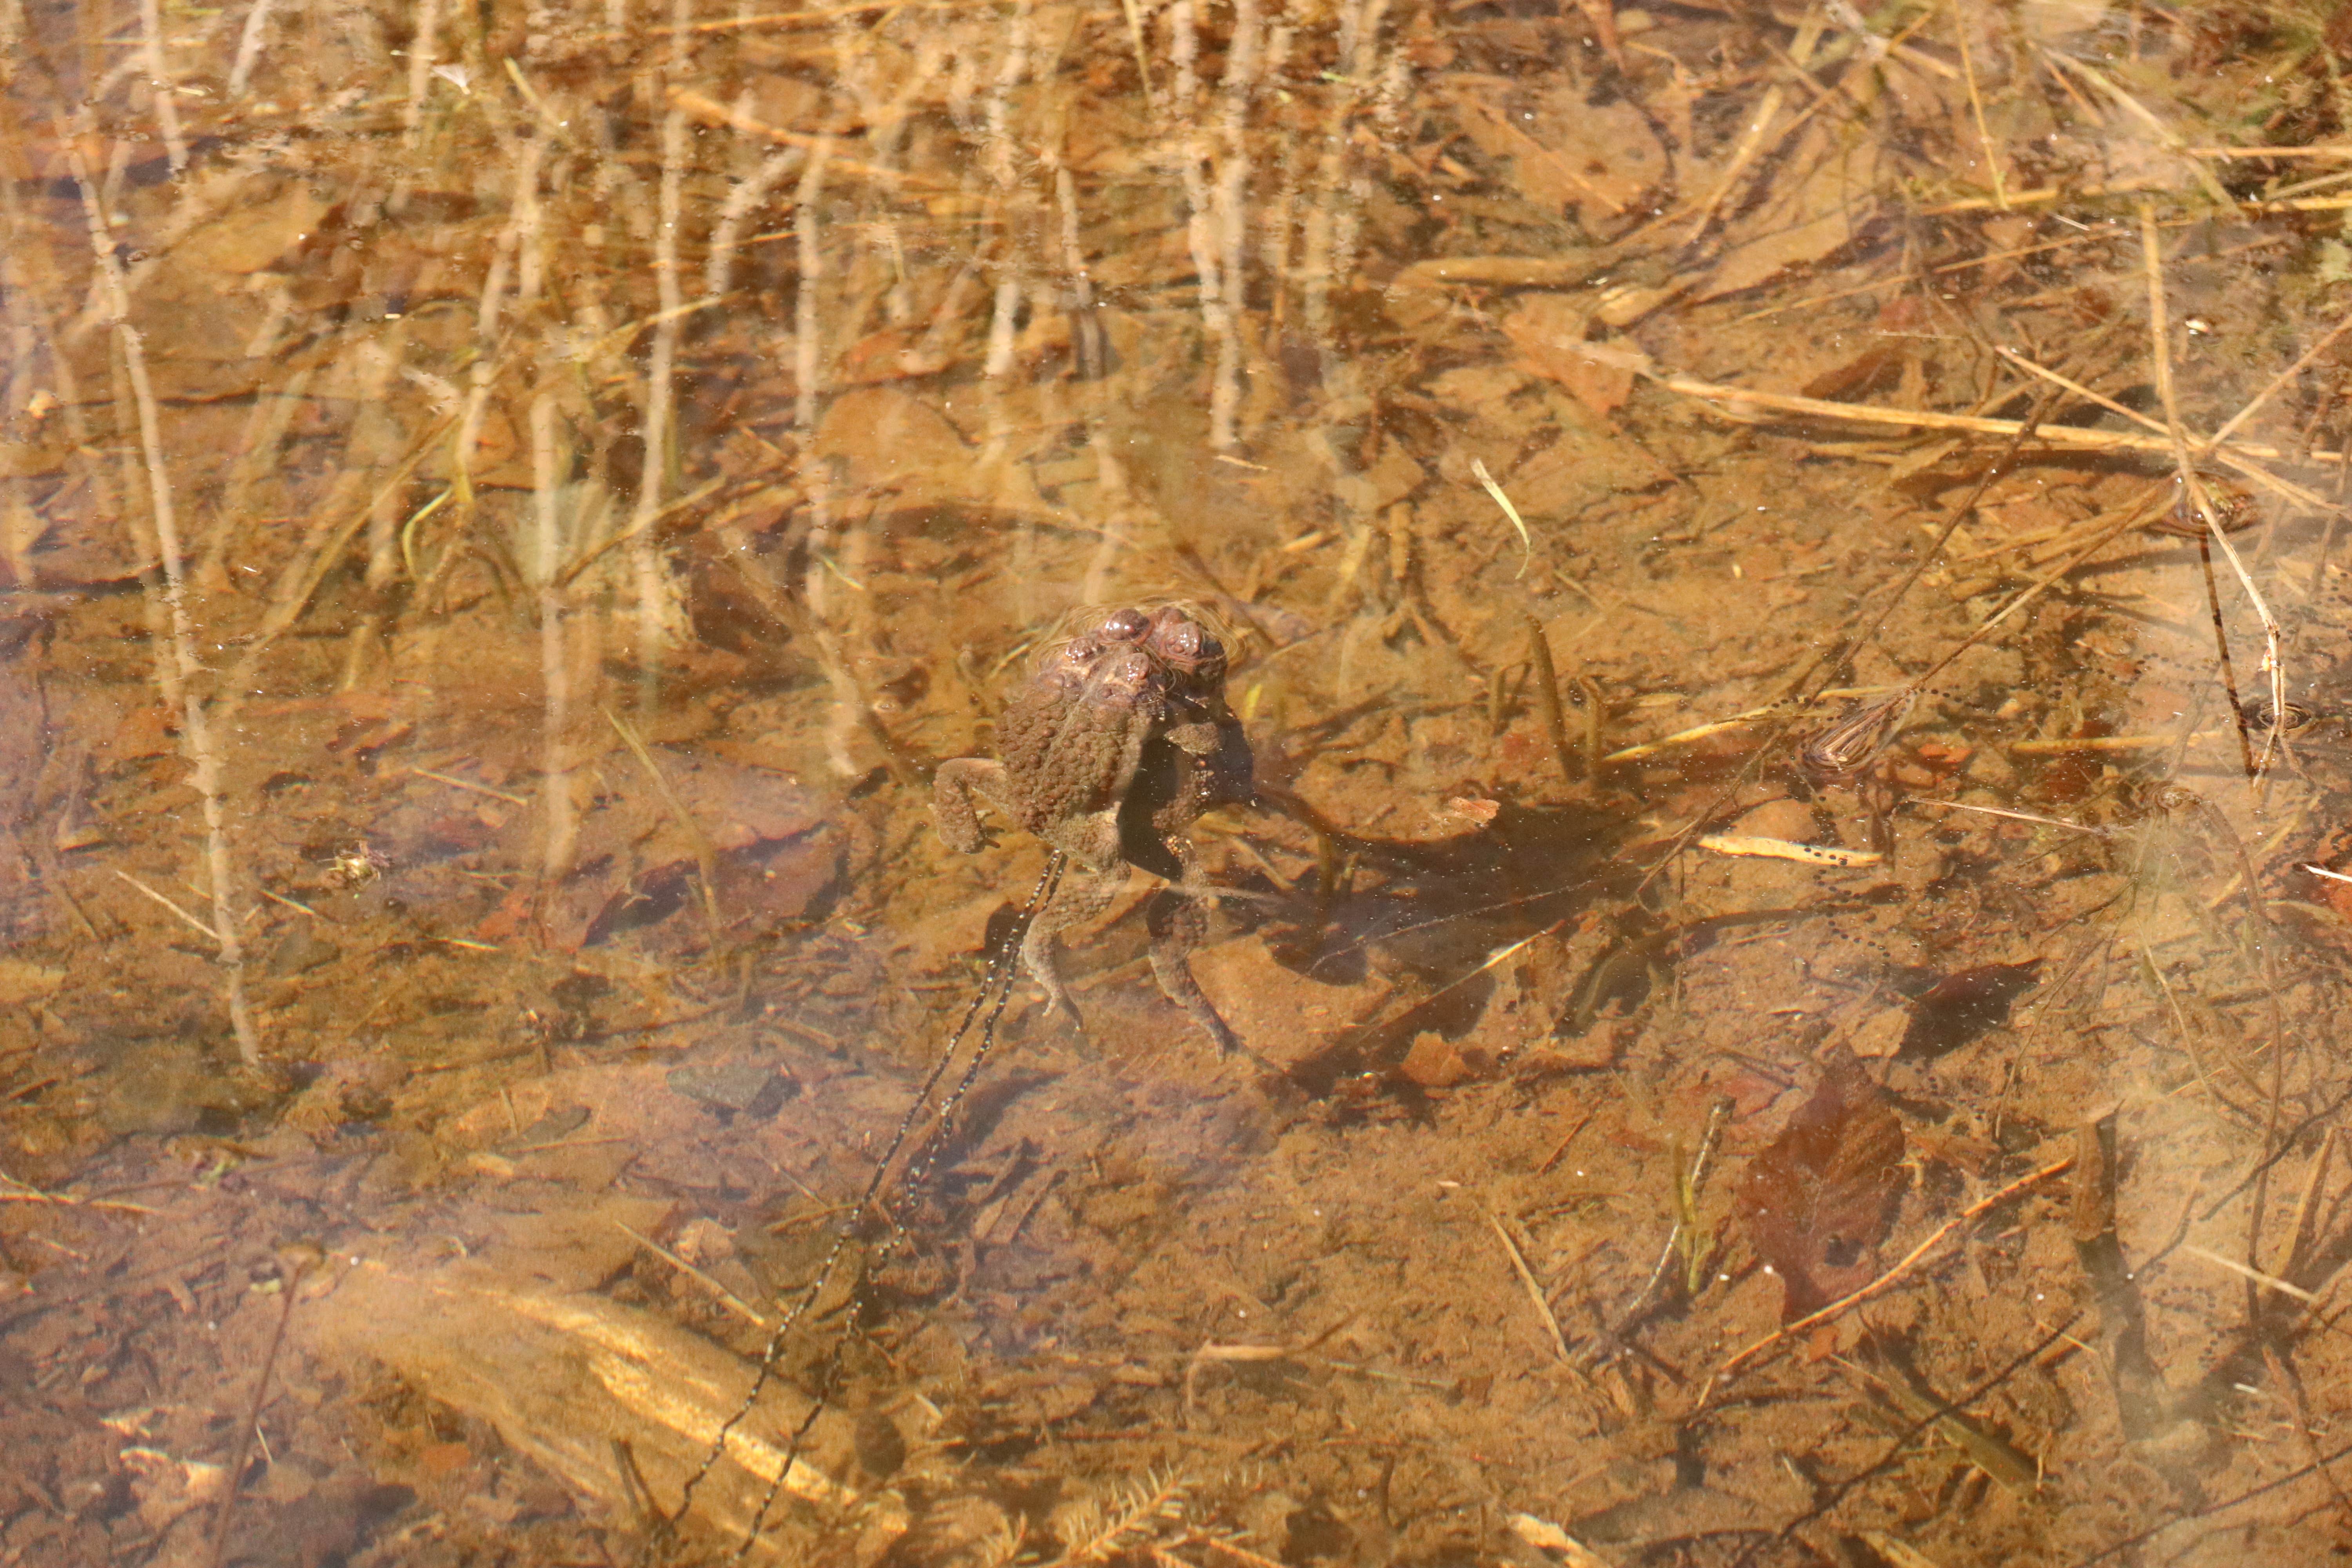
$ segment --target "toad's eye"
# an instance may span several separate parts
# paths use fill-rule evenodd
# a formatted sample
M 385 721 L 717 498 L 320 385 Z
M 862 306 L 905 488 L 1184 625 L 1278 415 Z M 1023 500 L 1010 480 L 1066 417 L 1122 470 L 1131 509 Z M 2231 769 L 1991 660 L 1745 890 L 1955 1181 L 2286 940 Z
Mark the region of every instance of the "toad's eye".
M 1097 632 L 1099 637 L 1109 641 L 1131 641 L 1142 637 L 1150 624 L 1141 611 L 1132 608 L 1125 608 L 1116 612 L 1104 620 Z
M 1154 652 L 1170 665 L 1190 671 L 1201 671 L 1222 661 L 1224 653 L 1219 641 L 1197 623 L 1181 617 L 1165 620 L 1155 629 L 1151 645 Z

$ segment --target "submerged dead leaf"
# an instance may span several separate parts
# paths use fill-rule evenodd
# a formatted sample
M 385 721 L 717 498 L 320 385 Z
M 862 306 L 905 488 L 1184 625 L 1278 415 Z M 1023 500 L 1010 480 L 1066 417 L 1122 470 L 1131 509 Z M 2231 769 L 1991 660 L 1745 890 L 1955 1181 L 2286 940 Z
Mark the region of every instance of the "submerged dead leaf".
M 1948 1053 L 2006 1022 L 2011 1004 L 2037 983 L 2041 959 L 2020 963 L 1979 965 L 1956 971 L 1938 981 L 1913 1001 L 1911 1018 L 1897 1054 L 1906 1058 L 1932 1058 Z
M 1485 155 L 1511 162 L 1514 188 L 1552 214 L 1572 207 L 1586 229 L 1598 233 L 1622 223 L 1665 174 L 1666 154 L 1638 107 L 1629 102 L 1590 104 L 1575 90 L 1565 89 L 1543 98 L 1535 108 L 1510 109 L 1483 100 L 1465 104 L 1462 129 Z
M 1590 317 L 1567 298 L 1549 294 L 1532 296 L 1503 321 L 1504 331 L 1519 352 L 1523 367 L 1557 382 L 1596 416 L 1605 419 L 1628 399 L 1634 374 L 1622 363 L 1607 363 L 1588 353 L 1585 341 Z
M 1736 1189 L 1736 1209 L 1759 1258 L 1784 1280 L 1783 1321 L 1790 1321 L 1869 1281 L 1906 1179 L 1900 1167 L 1906 1151 L 1902 1123 L 1854 1059 L 1844 1057 L 1831 1066 L 1815 1095 L 1798 1109 L 1779 1138 L 1751 1161 Z
M 1879 149 L 1874 142 L 1848 142 L 1818 124 L 1807 127 L 1783 169 L 1775 176 L 1769 199 L 1726 227 L 1724 254 L 1694 296 L 1703 301 L 1752 288 L 1790 268 L 1820 261 L 1853 241 L 1876 214 L 1879 190 Z
M 221 214 L 172 247 L 173 268 L 194 274 L 222 273 L 243 277 L 267 269 L 319 229 L 331 207 L 305 183 L 292 179 L 267 198 Z

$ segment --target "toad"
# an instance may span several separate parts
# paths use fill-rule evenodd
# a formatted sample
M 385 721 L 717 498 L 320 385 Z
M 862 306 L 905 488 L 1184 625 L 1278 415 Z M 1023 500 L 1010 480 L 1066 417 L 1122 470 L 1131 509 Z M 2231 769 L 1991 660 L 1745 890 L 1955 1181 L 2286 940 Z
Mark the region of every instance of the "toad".
M 1077 633 L 1050 644 L 997 724 L 997 760 L 965 758 L 944 763 L 934 779 L 934 811 L 941 837 L 953 849 L 973 853 L 982 846 L 975 796 L 1066 857 L 1069 864 L 1057 893 L 1032 922 L 1021 948 L 1023 965 L 1084 1037 L 1084 1023 L 1058 973 L 1055 955 L 1058 933 L 1103 912 L 1136 867 L 1171 884 L 1154 892 L 1145 909 L 1154 973 L 1161 988 L 1224 1053 L 1240 1043 L 1199 988 L 1186 956 L 1204 936 L 1206 888 L 1195 867 L 1188 829 L 1208 809 L 1251 799 L 1251 750 L 1223 694 L 1227 656 L 1221 639 L 1194 609 L 1170 605 L 1083 613 Z

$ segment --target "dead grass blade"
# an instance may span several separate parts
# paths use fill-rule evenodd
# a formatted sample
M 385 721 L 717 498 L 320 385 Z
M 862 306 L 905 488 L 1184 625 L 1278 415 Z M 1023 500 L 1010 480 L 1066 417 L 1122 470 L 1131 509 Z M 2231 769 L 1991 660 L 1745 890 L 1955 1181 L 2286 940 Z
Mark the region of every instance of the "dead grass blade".
M 2221 515 L 2197 472 L 2179 417 L 2168 342 L 2168 321 L 2161 250 L 2151 204 L 2141 204 L 2140 225 L 2149 305 L 2149 326 L 2155 377 L 2180 482 L 2205 523 L 2210 537 L 2230 564 L 2263 625 L 2265 645 L 2264 669 L 2270 678 L 2271 720 L 2263 751 L 2253 771 L 2257 779 L 2266 773 L 2277 754 L 2286 714 L 2285 683 L 2279 624 L 2221 525 Z

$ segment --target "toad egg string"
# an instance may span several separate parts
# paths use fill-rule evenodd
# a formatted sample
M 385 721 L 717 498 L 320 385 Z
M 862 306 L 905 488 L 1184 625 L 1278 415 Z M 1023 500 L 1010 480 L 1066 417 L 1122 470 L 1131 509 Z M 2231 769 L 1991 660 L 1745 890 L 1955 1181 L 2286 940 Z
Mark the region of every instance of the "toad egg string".
M 942 1106 L 940 1122 L 926 1138 L 908 1173 L 908 1186 L 918 1184 L 943 1146 L 953 1111 L 978 1074 L 992 1045 L 997 1024 L 1012 989 L 1013 960 L 1034 920 L 1054 897 L 1066 861 L 1058 851 L 1051 857 L 1035 888 L 991 953 L 979 987 L 908 1108 L 813 1278 L 772 1331 L 749 1389 L 732 1413 L 722 1422 L 708 1453 L 684 1485 L 677 1509 L 667 1520 L 673 1526 L 685 1519 L 698 1489 L 772 1378 L 786 1339 L 828 1285 L 845 1252 L 880 1197 L 893 1163 L 939 1088 L 960 1045 L 992 994 L 994 999 L 971 1064 Z M 768 1512 L 815 1422 L 829 1405 L 852 1330 L 846 1328 L 834 1348 L 811 1407 L 794 1429 L 778 1469 L 756 1511 L 736 1555 L 740 1561 L 756 1542 Z M 877 1253 L 877 1260 L 904 1233 L 892 1219 L 893 1236 Z
M 955 1110 L 984 1065 L 993 1045 L 997 1023 L 1009 1000 L 1012 985 L 1010 960 L 1036 914 L 1050 903 L 1067 858 L 1056 850 L 1031 898 L 995 953 L 972 1002 L 900 1125 L 850 1224 L 854 1226 L 882 1184 L 882 1177 L 917 1114 L 927 1102 L 976 1012 L 993 989 L 995 999 L 982 1025 L 981 1037 L 964 1074 L 941 1104 L 937 1121 L 910 1162 L 902 1190 L 910 1193 L 919 1188 L 950 1138 Z M 834 1341 L 809 1409 L 793 1430 L 776 1474 L 772 1479 L 735 1553 L 736 1562 L 745 1561 L 756 1544 L 767 1517 L 816 1420 L 830 1405 L 845 1372 L 847 1352 L 862 1306 L 862 1289 L 846 1304 L 845 1330 Z M 908 1237 L 893 1214 L 890 1235 L 878 1243 L 867 1264 L 867 1274 Z M 845 1227 L 805 1301 L 822 1290 L 833 1258 L 838 1254 L 850 1230 Z M 773 1342 L 770 1354 L 763 1356 L 762 1373 L 773 1364 Z

